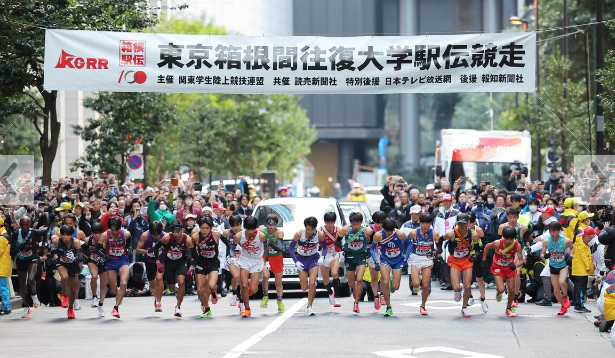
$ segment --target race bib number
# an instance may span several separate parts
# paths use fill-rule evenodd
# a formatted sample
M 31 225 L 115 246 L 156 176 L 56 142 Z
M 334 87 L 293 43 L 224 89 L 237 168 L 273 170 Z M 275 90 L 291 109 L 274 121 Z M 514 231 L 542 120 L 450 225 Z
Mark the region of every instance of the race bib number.
M 118 257 L 123 255 L 124 253 L 124 249 L 122 248 L 112 248 L 109 250 L 109 254 L 112 256 Z
M 563 262 L 565 258 L 564 255 L 564 253 L 553 253 L 552 251 L 550 258 L 551 261 L 556 262 Z
M 305 256 L 310 256 L 316 253 L 317 251 L 317 246 L 313 246 L 309 245 L 311 246 L 301 246 L 300 249 L 304 257 Z
M 19 253 L 22 258 L 27 258 L 32 256 L 33 255 L 33 251 L 30 249 L 26 251 L 20 251 Z
M 71 263 L 75 261 L 75 257 L 72 251 L 68 251 L 61 258 L 60 256 L 60 261 L 64 263 Z
M 399 247 L 396 247 L 392 248 L 386 248 L 385 251 L 385 255 L 389 258 L 394 258 L 398 257 L 401 253 L 401 249 Z
M 213 258 L 216 256 L 216 252 L 215 250 L 207 249 L 201 249 L 200 252 L 201 256 L 205 257 L 206 258 Z
M 416 254 L 419 255 L 423 256 L 427 255 L 427 253 L 431 251 L 432 247 L 429 245 L 417 245 L 415 246 L 416 250 Z
M 360 241 L 351 241 L 348 246 L 350 250 L 357 251 L 361 250 L 364 248 L 364 244 L 362 240 Z
M 167 253 L 167 257 L 172 260 L 178 260 L 182 258 L 182 254 L 181 251 L 173 251 L 169 250 Z
M 459 246 L 455 248 L 453 256 L 456 258 L 463 258 L 469 256 L 470 250 L 469 252 L 469 248 L 465 247 L 461 247 Z

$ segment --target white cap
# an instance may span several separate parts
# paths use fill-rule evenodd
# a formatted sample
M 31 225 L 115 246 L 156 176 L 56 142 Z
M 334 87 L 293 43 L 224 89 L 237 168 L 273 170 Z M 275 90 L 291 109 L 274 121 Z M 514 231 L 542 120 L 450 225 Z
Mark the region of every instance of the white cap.
M 203 207 L 202 211 L 205 212 L 203 211 L 208 211 L 213 212 L 213 209 L 211 207 L 207 206 L 206 206 L 204 207 Z
M 426 190 L 433 190 L 435 189 L 435 185 L 433 184 L 429 184 L 426 186 Z
M 417 205 L 415 205 L 410 208 L 410 212 L 411 214 L 414 213 L 420 213 L 422 211 L 421 206 Z

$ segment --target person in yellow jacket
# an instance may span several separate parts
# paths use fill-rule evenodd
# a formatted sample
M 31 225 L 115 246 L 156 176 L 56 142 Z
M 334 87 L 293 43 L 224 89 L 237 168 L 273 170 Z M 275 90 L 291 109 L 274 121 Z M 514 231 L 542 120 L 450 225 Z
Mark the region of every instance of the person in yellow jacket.
M 572 278 L 574 283 L 575 306 L 574 311 L 578 313 L 591 313 L 591 311 L 584 306 L 588 284 L 588 276 L 595 274 L 591 256 L 591 250 L 588 244 L 596 235 L 594 228 L 587 226 L 585 222 L 581 222 L 579 226 L 583 225 L 584 227 L 579 229 L 573 241 L 574 251 L 572 262 Z M 587 212 L 582 212 L 580 216 L 586 213 Z
M 579 198 L 568 198 L 564 200 L 564 205 L 565 209 L 563 213 L 559 216 L 558 220 L 562 226 L 564 236 L 572 241 L 574 237 L 575 231 L 575 227 L 577 223 L 577 216 L 579 215 L 578 206 L 580 204 L 582 204 Z
M 349 194 L 349 199 L 347 200 L 354 201 L 361 201 L 367 203 L 367 199 L 365 194 L 361 188 L 361 185 L 358 183 L 353 184 L 353 188 Z
M 2 302 L 2 306 L 0 310 L 0 315 L 11 314 L 11 303 L 9 283 L 12 269 L 12 262 L 10 254 L 10 240 L 5 228 L 4 227 L 4 220 L 0 217 L 0 299 Z

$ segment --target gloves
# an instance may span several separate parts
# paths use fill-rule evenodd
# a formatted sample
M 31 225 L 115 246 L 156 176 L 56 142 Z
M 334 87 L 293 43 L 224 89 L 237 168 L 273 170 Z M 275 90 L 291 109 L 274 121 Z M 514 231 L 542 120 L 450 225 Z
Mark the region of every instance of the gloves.
M 318 266 L 322 266 L 324 261 L 324 257 L 322 256 L 321 255 L 318 261 Z
M 154 248 L 153 246 L 149 248 L 148 251 L 149 254 L 154 254 Z
M 476 261 L 478 254 L 475 253 L 475 254 L 470 255 L 469 260 L 472 264 L 473 263 Z
M 305 271 L 305 267 L 304 267 L 303 263 L 299 262 L 301 261 L 297 261 L 296 260 L 295 265 L 299 271 Z
M 375 266 L 374 264 L 375 267 L 374 267 L 376 271 L 380 271 L 380 262 L 375 262 Z
M 547 259 L 549 259 L 551 255 L 551 254 L 552 253 L 548 252 L 544 254 L 544 258 Z
M 454 255 L 454 252 L 457 245 L 457 242 L 453 240 L 451 241 L 449 241 L 448 246 L 447 244 L 448 250 L 450 255 Z
M 515 264 L 512 264 L 508 267 L 512 270 L 510 271 L 515 271 L 517 268 Z
M 489 266 L 488 262 L 485 261 L 481 261 L 481 266 L 486 269 L 490 267 Z
M 158 264 L 157 265 L 157 272 L 160 273 L 164 273 L 164 266 L 160 263 Z
M 269 261 L 266 261 L 264 267 L 265 269 L 270 270 L 271 266 L 270 268 L 270 264 Z

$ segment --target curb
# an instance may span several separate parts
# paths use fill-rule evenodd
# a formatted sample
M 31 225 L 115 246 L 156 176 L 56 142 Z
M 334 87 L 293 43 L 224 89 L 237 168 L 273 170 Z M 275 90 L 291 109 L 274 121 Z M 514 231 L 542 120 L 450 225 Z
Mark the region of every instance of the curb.
M 11 308 L 13 311 L 16 310 L 20 309 L 22 306 L 22 298 L 20 297 L 16 297 L 11 300 Z

